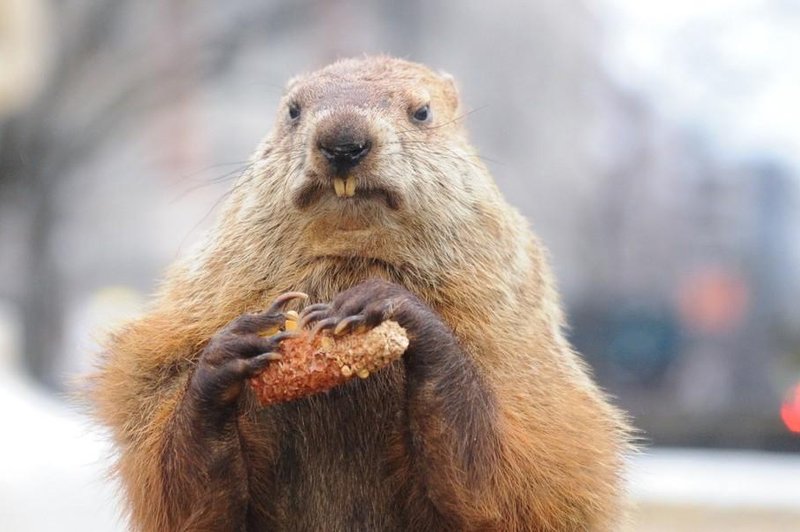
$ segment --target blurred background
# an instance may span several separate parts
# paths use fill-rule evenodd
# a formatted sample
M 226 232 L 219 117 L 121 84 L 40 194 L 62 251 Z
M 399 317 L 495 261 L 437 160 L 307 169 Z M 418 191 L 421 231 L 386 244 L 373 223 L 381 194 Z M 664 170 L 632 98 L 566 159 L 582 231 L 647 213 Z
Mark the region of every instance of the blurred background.
M 524 212 L 549 248 L 569 316 L 571 339 L 592 365 L 598 380 L 632 416 L 647 450 L 631 460 L 630 491 L 637 504 L 629 530 L 800 530 L 800 141 L 800 2 L 793 0 L 673 0 L 665 3 L 630 0 L 359 1 L 329 0 L 266 1 L 0 0 L 0 412 L 8 427 L 0 443 L 0 529 L 9 530 L 122 530 L 113 488 L 100 474 L 110 452 L 107 442 L 65 399 L 71 382 L 90 369 L 103 330 L 140 312 L 166 266 L 201 236 L 258 141 L 271 126 L 285 80 L 342 56 L 386 52 L 448 71 L 459 81 L 471 136 L 510 202 Z

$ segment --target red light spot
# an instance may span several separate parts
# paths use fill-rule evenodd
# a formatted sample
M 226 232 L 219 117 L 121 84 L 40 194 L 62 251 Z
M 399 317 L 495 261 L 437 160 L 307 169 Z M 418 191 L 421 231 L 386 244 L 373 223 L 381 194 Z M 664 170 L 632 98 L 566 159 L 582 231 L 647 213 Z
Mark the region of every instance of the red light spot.
M 781 417 L 785 425 L 791 432 L 800 433 L 800 383 L 794 389 L 787 400 L 783 404 L 781 408 Z
M 680 314 L 685 326 L 691 330 L 707 334 L 723 334 L 735 329 L 741 324 L 747 311 L 749 300 L 748 286 L 743 276 L 734 271 L 713 265 L 709 265 L 686 275 L 682 280 L 678 288 L 678 302 Z

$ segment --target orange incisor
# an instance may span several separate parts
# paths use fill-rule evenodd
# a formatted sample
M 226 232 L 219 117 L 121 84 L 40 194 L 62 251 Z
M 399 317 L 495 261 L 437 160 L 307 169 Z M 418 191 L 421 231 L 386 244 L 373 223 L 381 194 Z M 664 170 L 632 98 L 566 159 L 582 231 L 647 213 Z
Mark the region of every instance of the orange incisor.
M 402 356 L 408 345 L 408 338 L 404 329 L 394 321 L 386 321 L 368 331 L 357 329 L 343 335 L 333 335 L 327 330 L 314 335 L 308 330 L 300 330 L 298 336 L 284 340 L 279 349 L 282 359 L 270 363 L 263 372 L 250 379 L 251 386 L 262 405 L 285 402 L 328 390 L 354 377 L 365 378 Z M 286 315 L 285 331 L 297 330 L 298 314 L 290 310 Z M 264 336 L 278 331 L 264 331 Z

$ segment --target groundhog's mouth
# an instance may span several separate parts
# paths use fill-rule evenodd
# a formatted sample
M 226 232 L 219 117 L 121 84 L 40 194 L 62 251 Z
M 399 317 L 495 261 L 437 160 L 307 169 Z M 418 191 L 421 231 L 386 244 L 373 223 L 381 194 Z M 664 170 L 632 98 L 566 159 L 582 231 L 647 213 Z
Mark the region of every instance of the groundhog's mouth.
M 355 205 L 363 201 L 382 201 L 390 210 L 400 210 L 402 203 L 399 193 L 387 187 L 378 187 L 360 184 L 356 176 L 344 177 L 334 177 L 328 186 L 315 179 L 309 180 L 296 190 L 293 196 L 293 203 L 300 209 L 305 209 L 318 202 L 326 199 L 351 203 Z

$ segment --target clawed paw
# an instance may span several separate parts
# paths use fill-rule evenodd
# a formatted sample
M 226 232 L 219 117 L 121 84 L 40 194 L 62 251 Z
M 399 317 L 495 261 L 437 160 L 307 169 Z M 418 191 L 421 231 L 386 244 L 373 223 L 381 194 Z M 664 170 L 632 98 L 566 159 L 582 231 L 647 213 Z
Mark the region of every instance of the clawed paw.
M 300 316 L 296 313 L 282 312 L 288 302 L 308 297 L 300 292 L 290 292 L 281 295 L 263 312 L 242 314 L 212 337 L 204 349 L 192 380 L 192 390 L 204 404 L 230 404 L 238 397 L 243 381 L 259 373 L 270 363 L 281 359 L 281 355 L 278 351 L 282 341 L 299 334 L 287 325 L 294 319 L 295 325 Z
M 303 329 L 310 329 L 312 336 L 327 331 L 335 336 L 339 336 L 354 332 L 363 332 L 375 327 L 384 321 L 392 318 L 400 301 L 399 294 L 386 288 L 396 286 L 382 281 L 368 281 L 341 293 L 330 303 L 323 303 L 311 305 L 303 309 L 299 315 L 298 328 Z

